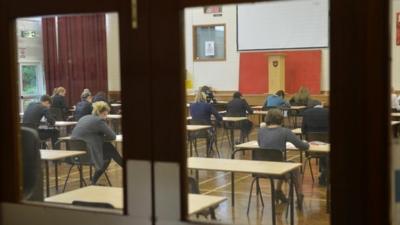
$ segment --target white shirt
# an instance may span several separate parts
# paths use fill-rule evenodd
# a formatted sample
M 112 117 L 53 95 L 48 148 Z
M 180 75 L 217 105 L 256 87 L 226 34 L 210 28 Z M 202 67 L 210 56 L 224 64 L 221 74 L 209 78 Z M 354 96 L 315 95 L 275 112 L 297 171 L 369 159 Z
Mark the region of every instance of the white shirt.
M 399 98 L 396 94 L 392 93 L 391 96 L 391 105 L 392 109 L 396 109 L 396 110 L 400 111 L 400 103 L 399 105 L 400 96 Z

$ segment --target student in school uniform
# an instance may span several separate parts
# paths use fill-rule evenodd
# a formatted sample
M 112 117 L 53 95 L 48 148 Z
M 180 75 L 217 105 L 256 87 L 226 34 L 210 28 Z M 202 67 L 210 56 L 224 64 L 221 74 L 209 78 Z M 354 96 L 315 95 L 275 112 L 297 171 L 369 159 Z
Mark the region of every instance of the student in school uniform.
M 92 106 L 92 97 L 91 92 L 87 89 L 86 89 L 82 92 L 81 96 L 81 100 L 76 106 L 75 112 L 74 115 L 75 120 L 77 121 L 81 118 L 86 115 L 90 115 L 91 114 L 93 109 Z
M 106 95 L 105 92 L 99 91 L 99 93 L 98 91 L 94 97 L 93 95 L 92 103 L 94 103 L 100 101 L 106 102 L 109 106 L 110 107 L 111 107 L 109 103 Z
M 38 131 L 39 137 L 42 140 L 46 140 L 51 137 L 52 148 L 57 149 L 56 143 L 59 136 L 59 131 L 53 127 L 43 128 L 39 128 L 42 118 L 45 117 L 49 126 L 54 126 L 55 122 L 55 118 L 49 113 L 49 109 L 52 103 L 51 97 L 47 95 L 42 95 L 39 102 L 34 102 L 30 103 L 24 113 L 22 125 L 28 127 L 32 128 Z
M 290 106 L 290 104 L 284 99 L 285 95 L 284 91 L 282 90 L 280 90 L 275 93 L 276 94 L 270 95 L 266 98 L 265 104 L 264 102 L 263 108 L 283 107 Z
M 286 142 L 290 142 L 297 148 L 301 150 L 305 150 L 309 149 L 309 144 L 306 142 L 304 142 L 298 137 L 289 129 L 282 127 L 283 119 L 284 118 L 281 110 L 277 109 L 271 109 L 266 116 L 265 121 L 267 126 L 261 127 L 258 133 L 258 143 L 260 147 L 264 149 L 274 149 L 284 151 L 286 151 Z M 302 184 L 302 180 L 300 176 L 300 172 L 301 171 L 297 170 L 295 176 L 295 186 L 297 190 L 297 203 L 299 208 L 301 208 L 303 199 Z M 282 182 L 280 181 L 277 186 L 275 193 L 276 198 L 283 202 L 287 202 L 287 199 L 285 195 L 282 190 Z
M 289 101 L 290 105 L 297 106 L 305 106 L 311 108 L 317 105 L 321 105 L 321 102 L 315 99 L 312 99 L 310 96 L 309 91 L 308 89 L 304 87 L 300 87 L 298 91 Z
M 66 118 L 68 112 L 68 108 L 65 100 L 66 90 L 64 87 L 59 87 L 55 88 L 52 98 L 52 104 L 50 110 L 53 115 L 58 121 L 63 120 Z
M 242 96 L 243 95 L 239 92 L 235 92 L 233 95 L 233 99 L 227 104 L 227 111 L 226 115 L 229 117 L 246 117 L 248 113 L 249 114 L 253 114 L 253 110 Z M 245 137 L 249 137 L 248 136 L 252 130 L 253 124 L 250 120 L 245 120 L 240 122 L 241 135 L 240 139 L 242 143 L 243 142 Z
M 396 112 L 400 111 L 400 98 L 395 92 L 393 87 L 390 89 L 392 90 L 391 99 L 391 107 L 393 112 Z
M 110 142 L 116 139 L 116 135 L 112 129 L 107 125 L 106 119 L 108 114 L 110 110 L 109 106 L 104 102 L 100 101 L 93 104 L 93 109 L 92 114 L 83 116 L 78 122 L 74 128 L 71 135 L 71 139 L 81 140 L 85 142 L 88 148 L 92 162 L 93 162 L 95 167 L 95 171 L 94 175 L 92 179 L 92 184 L 96 184 L 99 178 L 105 171 L 109 165 L 112 159 L 119 165 L 122 167 L 123 162 L 122 158 L 115 148 Z
M 195 98 L 195 102 L 190 104 L 189 111 L 190 109 L 190 114 L 192 118 L 190 122 L 190 124 L 202 125 L 211 125 L 211 116 L 213 115 L 215 118 L 218 124 L 222 121 L 222 117 L 215 108 L 212 104 L 207 103 L 207 97 L 205 93 L 199 90 L 196 94 Z M 207 130 L 196 132 L 193 137 L 194 138 L 208 138 L 206 139 L 207 145 L 207 149 L 210 150 L 212 149 L 212 144 L 210 139 L 215 133 L 214 129 L 210 130 Z
M 310 108 L 305 110 L 301 113 L 303 117 L 302 126 L 302 133 L 306 135 L 313 132 L 324 133 L 326 134 L 326 138 L 329 138 L 329 110 L 325 108 L 319 107 Z M 327 184 L 327 157 L 320 157 L 319 167 L 320 173 L 319 181 L 319 185 L 324 186 Z M 316 140 L 314 141 L 329 142 L 329 140 Z

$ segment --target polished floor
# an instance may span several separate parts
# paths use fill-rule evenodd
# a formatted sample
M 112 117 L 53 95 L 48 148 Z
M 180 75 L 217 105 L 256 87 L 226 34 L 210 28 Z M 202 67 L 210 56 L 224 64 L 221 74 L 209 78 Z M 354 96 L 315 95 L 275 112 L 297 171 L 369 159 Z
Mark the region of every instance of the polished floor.
M 252 202 L 249 215 L 246 213 L 251 181 L 251 175 L 238 173 L 235 180 L 236 190 L 235 194 L 236 202 L 235 208 L 231 207 L 231 186 L 230 173 L 220 172 L 211 172 L 201 171 L 199 180 L 200 190 L 202 194 L 225 196 L 228 200 L 218 206 L 216 212 L 217 222 L 221 223 L 248 224 L 260 224 L 267 225 L 272 224 L 271 215 L 271 202 L 270 183 L 266 180 L 261 180 L 261 189 L 265 204 L 264 208 L 261 207 L 261 203 L 256 200 L 255 192 L 253 190 Z M 312 181 L 309 169 L 306 170 L 303 185 L 304 201 L 303 210 L 295 210 L 295 224 L 302 225 L 328 225 L 330 215 L 326 211 L 326 187 L 320 187 L 317 181 L 318 166 L 313 159 L 312 164 L 313 170 L 316 177 L 316 183 Z M 51 196 L 61 192 L 69 167 L 70 166 L 63 164 L 59 166 L 59 191 L 56 192 L 54 181 L 54 171 L 51 163 L 50 168 Z M 113 186 L 122 187 L 122 169 L 113 162 L 110 166 L 107 171 Z M 226 158 L 230 155 L 230 149 L 226 137 L 220 128 L 218 131 L 218 146 L 220 149 L 221 157 Z M 289 224 L 289 219 L 286 218 L 287 204 L 281 204 L 277 206 L 277 224 Z M 77 169 L 74 169 L 67 184 L 66 191 L 79 188 L 79 175 Z M 198 148 L 200 156 L 205 156 L 205 145 L 204 141 L 198 141 Z M 299 152 L 288 152 L 288 159 L 298 161 L 299 157 Z M 201 216 L 192 216 L 188 219 L 198 221 L 211 221 Z M 108 185 L 104 175 L 99 180 L 98 185 Z M 250 139 L 255 141 L 258 128 L 255 128 L 251 134 Z M 86 167 L 84 171 L 86 182 L 89 182 L 89 171 Z M 238 158 L 248 159 L 250 155 L 245 153 Z M 287 192 L 287 184 L 285 184 L 283 189 Z M 119 151 L 122 152 L 121 146 L 118 146 Z

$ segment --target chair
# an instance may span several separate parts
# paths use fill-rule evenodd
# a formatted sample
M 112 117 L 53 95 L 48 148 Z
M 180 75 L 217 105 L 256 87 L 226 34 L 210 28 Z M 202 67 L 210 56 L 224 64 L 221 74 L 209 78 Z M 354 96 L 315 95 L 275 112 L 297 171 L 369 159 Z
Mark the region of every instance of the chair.
M 271 176 L 259 174 L 252 174 L 253 178 L 251 185 L 250 193 L 248 203 L 247 214 L 249 214 L 250 205 L 251 203 L 251 198 L 254 184 L 256 181 L 256 189 L 257 197 L 259 196 L 261 200 L 262 205 L 264 208 L 264 204 L 262 196 L 261 189 L 259 183 L 259 179 L 261 178 L 270 179 L 272 196 L 272 215 L 276 215 L 275 214 L 275 193 L 274 195 L 275 190 L 274 179 L 285 180 L 287 180 L 287 176 Z M 284 151 L 279 150 L 275 149 L 254 149 L 256 150 L 252 150 L 252 160 L 266 161 L 283 162 L 285 161 L 285 156 Z M 273 217 L 273 224 L 275 224 L 274 220 L 275 220 L 274 216 Z
M 37 133 L 38 125 L 39 124 L 29 123 L 21 123 L 21 127 L 31 128 L 32 129 L 36 131 Z M 40 139 L 39 135 L 38 138 L 39 136 L 40 145 L 40 149 L 48 149 L 47 141 L 51 140 L 49 139 L 51 138 L 44 139 Z
M 72 202 L 72 205 L 79 206 L 88 207 L 101 208 L 114 209 L 114 206 L 109 203 L 97 202 L 92 202 L 80 201 L 76 201 L 76 200 Z
M 195 178 L 191 177 L 188 177 L 188 183 L 189 189 L 188 187 L 189 193 L 196 194 L 200 194 L 200 191 L 198 182 Z M 208 211 L 205 210 L 201 212 L 196 214 L 196 215 L 198 218 L 200 214 L 201 215 L 207 218 L 208 218 L 208 215 L 210 215 L 212 220 L 216 220 L 215 211 L 215 209 L 219 206 L 209 207 Z
M 43 173 L 41 165 L 40 146 L 40 140 L 37 131 L 34 129 L 25 127 L 21 127 L 21 145 L 22 147 L 21 151 L 23 170 L 23 199 L 27 200 L 36 201 L 44 201 L 43 188 Z
M 305 137 L 308 142 L 314 141 L 329 142 L 329 133 L 327 132 L 307 132 L 306 134 L 305 132 Z M 311 159 L 313 159 L 313 158 L 317 160 L 322 157 L 321 156 L 321 155 L 316 154 L 312 154 L 306 151 L 306 158 L 303 165 L 303 173 L 305 174 L 306 167 L 307 163 L 308 163 L 312 179 L 312 180 L 314 184 L 315 180 L 311 164 Z M 304 180 L 304 175 L 303 178 Z
M 209 144 L 210 145 L 206 145 L 206 153 L 207 157 L 209 157 L 211 152 L 212 151 L 217 154 L 218 158 L 220 158 L 220 155 L 219 150 L 217 144 L 216 128 L 215 127 L 211 127 L 210 129 L 199 131 L 194 132 L 190 132 L 188 138 L 191 145 L 194 144 L 194 148 L 197 156 L 199 155 L 197 149 L 197 139 L 206 139 L 206 140 Z M 189 124 L 194 125 L 210 125 L 207 123 L 202 121 L 190 120 L 189 119 Z M 215 144 L 215 150 L 211 147 Z
M 75 165 L 76 166 L 77 166 L 79 171 L 80 179 L 80 186 L 82 187 L 84 183 L 86 186 L 86 183 L 83 176 L 83 166 L 89 166 L 89 170 L 90 180 L 92 180 L 92 168 L 94 164 L 91 159 L 91 156 L 86 144 L 83 140 L 76 140 L 70 139 L 68 140 L 62 140 L 58 142 L 66 142 L 67 150 L 75 150 L 84 151 L 87 153 L 80 156 L 66 158 L 64 162 L 65 162 L 70 165 L 70 167 L 64 184 L 63 191 L 64 193 L 71 171 Z M 104 174 L 106 178 L 109 185 L 112 186 L 108 176 L 106 172 L 104 172 Z

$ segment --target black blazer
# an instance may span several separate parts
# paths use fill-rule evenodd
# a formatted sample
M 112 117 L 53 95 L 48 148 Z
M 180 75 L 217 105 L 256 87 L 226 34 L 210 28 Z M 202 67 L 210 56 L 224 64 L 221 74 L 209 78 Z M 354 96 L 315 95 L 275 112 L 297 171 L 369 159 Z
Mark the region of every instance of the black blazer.
M 253 110 L 249 105 L 245 99 L 235 98 L 234 99 L 230 101 L 227 105 L 227 116 L 238 117 L 246 117 L 247 115 L 247 113 L 252 114 L 253 112 Z
M 66 104 L 65 97 L 61 95 L 56 95 L 52 97 L 52 107 L 61 109 L 63 113 L 67 113 L 68 112 L 68 108 Z
M 329 110 L 325 108 L 311 108 L 303 111 L 301 114 L 303 116 L 302 131 L 303 133 L 314 132 L 324 132 L 328 133 L 329 131 Z
M 43 116 L 47 119 L 47 121 L 50 125 L 54 125 L 55 123 L 55 118 L 50 115 L 49 110 L 45 107 L 39 102 L 32 102 L 34 103 L 30 103 L 24 113 L 23 118 L 23 124 L 32 128 L 37 129 Z
M 76 105 L 76 109 L 74 115 L 75 120 L 77 121 L 81 118 L 86 115 L 90 115 L 92 112 L 93 108 L 91 103 L 85 100 L 83 100 Z

